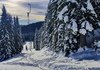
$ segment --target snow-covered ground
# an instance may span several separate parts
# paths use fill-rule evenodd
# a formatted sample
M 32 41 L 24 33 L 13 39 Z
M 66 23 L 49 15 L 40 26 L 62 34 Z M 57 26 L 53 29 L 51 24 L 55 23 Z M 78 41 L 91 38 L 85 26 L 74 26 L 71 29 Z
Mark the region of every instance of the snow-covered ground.
M 81 52 L 75 53 L 77 54 L 72 54 L 68 57 L 64 57 L 62 53 L 57 54 L 52 52 L 49 48 L 43 48 L 43 49 L 39 51 L 35 51 L 34 49 L 30 51 L 30 46 L 30 42 L 26 42 L 24 45 L 24 48 L 21 54 L 17 55 L 14 57 L 2 62 L 0 62 L 0 70 L 100 70 L 100 62 L 99 58 L 100 59 L 99 55 L 95 53 L 91 50 L 90 49 L 86 51 L 84 52 L 86 53 Z M 29 50 L 27 52 L 25 48 L 27 44 Z M 32 48 L 34 47 L 31 47 L 31 49 Z M 31 44 L 32 46 L 32 42 Z M 90 52 L 92 53 L 89 53 Z M 92 60 L 89 60 L 90 59 Z

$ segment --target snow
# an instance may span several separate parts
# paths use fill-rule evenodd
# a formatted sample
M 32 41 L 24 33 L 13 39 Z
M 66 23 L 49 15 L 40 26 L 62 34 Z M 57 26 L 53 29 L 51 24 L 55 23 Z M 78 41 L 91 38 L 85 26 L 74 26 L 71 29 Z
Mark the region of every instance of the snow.
M 63 25 L 65 24 L 61 24 L 58 28 L 58 31 L 62 31 L 63 29 Z
M 78 31 L 77 26 L 77 24 L 73 18 L 72 21 L 73 24 L 71 28 L 74 32 L 77 32 Z
M 75 39 L 74 38 L 74 42 L 77 43 L 77 40 Z
M 73 40 L 69 39 L 69 43 L 72 43 L 72 41 Z
M 86 23 L 86 30 L 91 31 L 93 30 L 93 28 L 91 24 L 90 25 L 88 21 L 84 21 L 81 25 L 83 29 L 84 28 Z
M 100 22 L 98 22 L 99 27 L 100 26 Z
M 88 49 L 85 47 L 84 48 L 80 47 L 77 52 L 77 53 L 82 52 L 83 52 Z
M 86 64 L 87 62 L 91 62 L 92 63 L 86 66 L 89 66 L 90 67 L 90 65 L 91 65 L 91 69 L 92 67 L 97 67 L 94 65 L 93 66 L 91 64 L 96 64 L 96 62 L 93 61 L 96 61 L 99 62 L 100 61 L 100 54 L 99 54 L 100 52 L 98 53 L 97 52 L 94 52 L 94 50 L 90 48 L 87 48 L 86 50 L 84 50 L 81 48 L 81 51 L 80 52 L 77 52 L 71 55 L 71 54 L 68 57 L 71 57 L 72 59 L 75 59 L 75 60 L 80 60 L 81 62 L 86 61 Z M 91 62 L 92 60 L 93 62 Z M 100 67 L 99 68 L 100 68 Z
M 88 33 L 86 40 L 87 38 L 86 42 L 87 40 L 87 46 L 89 47 L 93 45 L 92 42 L 93 44 L 93 39 L 96 37 L 100 37 L 100 28 L 95 30 L 94 31 L 94 38 L 93 35 L 90 33 Z M 95 45 L 98 45 L 96 43 L 95 41 Z
M 65 16 L 64 19 L 65 24 L 68 20 L 68 16 Z
M 98 47 L 100 47 L 100 41 L 98 41 Z
M 71 24 L 68 24 L 68 28 L 70 29 L 71 28 Z
M 91 10 L 91 12 L 95 14 L 97 16 L 94 10 L 92 4 L 91 6 L 90 0 L 88 0 L 87 4 L 88 2 L 87 7 L 87 9 Z
M 66 1 L 70 1 L 74 3 L 78 4 L 76 0 L 68 0 Z
M 78 50 L 78 52 L 83 52 L 84 50 L 84 49 L 80 47 Z
M 84 29 L 80 29 L 80 33 L 84 35 L 86 34 L 86 30 Z
M 93 8 L 90 2 L 90 0 L 88 0 L 87 4 L 88 2 L 87 7 L 87 8 L 93 10 Z
M 87 22 L 83 22 L 81 25 L 82 28 L 85 27 L 85 23 Z
M 44 47 L 42 50 L 38 51 L 35 51 L 33 48 L 30 52 L 30 50 L 26 51 L 27 50 L 23 49 L 22 53 L 17 55 L 14 57 L 0 63 L 0 70 L 99 70 L 100 68 L 100 55 L 97 55 L 97 54 L 92 51 L 94 50 L 88 49 L 86 50 L 82 52 L 83 51 L 75 53 L 74 53 L 68 56 L 69 57 L 64 57 L 64 53 L 63 52 L 55 53 L 48 48 Z M 24 45 L 24 49 L 27 44 L 29 50 L 30 46 L 30 42 L 26 42 Z
M 94 31 L 95 37 L 100 37 L 100 28 L 99 28 L 95 30 Z
M 59 20 L 62 20 L 63 19 L 63 15 L 60 13 L 58 16 Z
M 65 40 L 68 40 L 69 39 L 68 36 L 65 36 Z
M 86 10 L 83 6 L 81 9 L 82 10 Z
M 88 31 L 92 31 L 93 29 L 92 24 L 91 26 L 87 20 L 86 22 L 86 28 Z
M 62 20 L 63 18 L 63 13 L 67 11 L 68 9 L 66 5 L 60 12 L 58 16 L 59 20 Z
M 98 46 L 98 42 L 95 42 L 94 40 L 94 46 Z
M 51 3 L 56 1 L 58 0 L 50 0 L 51 2 Z

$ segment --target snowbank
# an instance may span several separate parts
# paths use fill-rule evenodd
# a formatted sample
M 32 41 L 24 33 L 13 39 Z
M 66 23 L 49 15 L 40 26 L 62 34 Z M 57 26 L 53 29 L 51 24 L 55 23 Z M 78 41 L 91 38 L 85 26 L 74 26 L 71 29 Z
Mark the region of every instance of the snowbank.
M 83 48 L 80 48 L 77 53 L 72 54 L 67 57 L 70 57 L 74 59 L 81 60 L 100 60 L 100 54 L 98 52 L 94 52 L 94 50 L 89 48 L 88 47 L 85 51 Z

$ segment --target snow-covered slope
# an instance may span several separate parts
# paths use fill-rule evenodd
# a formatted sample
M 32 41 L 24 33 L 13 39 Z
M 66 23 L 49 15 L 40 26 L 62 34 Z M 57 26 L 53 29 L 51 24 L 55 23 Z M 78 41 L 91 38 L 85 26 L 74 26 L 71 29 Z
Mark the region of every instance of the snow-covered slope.
M 72 60 L 72 56 L 68 57 L 64 57 L 62 53 L 63 52 L 58 53 L 58 54 L 51 51 L 50 50 L 49 48 L 44 48 L 40 51 L 35 51 L 34 49 L 30 51 L 31 50 L 26 51 L 25 48 L 22 53 L 12 58 L 7 60 L 0 63 L 0 70 L 99 70 L 100 68 L 100 60 L 92 60 L 94 59 L 90 60 L 85 60 L 79 61 L 75 59 L 73 59 Z M 26 42 L 24 45 L 24 49 L 26 46 L 26 44 L 29 49 L 30 47 L 30 42 Z M 73 53 L 73 57 L 76 56 L 78 56 L 78 53 L 74 54 Z M 91 55 L 93 54 L 93 55 L 96 53 L 90 53 L 92 54 L 88 54 Z M 80 54 L 85 54 L 81 52 Z M 96 57 L 97 56 L 93 57 L 96 58 Z

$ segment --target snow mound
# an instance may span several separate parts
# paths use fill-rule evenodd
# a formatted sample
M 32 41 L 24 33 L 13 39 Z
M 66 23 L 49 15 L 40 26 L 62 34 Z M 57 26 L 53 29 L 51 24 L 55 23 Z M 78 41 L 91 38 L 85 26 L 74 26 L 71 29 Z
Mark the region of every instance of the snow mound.
M 83 52 L 85 50 L 81 47 L 80 47 L 77 52 Z
M 72 59 L 83 60 L 100 60 L 100 54 L 99 53 L 95 53 L 93 49 L 87 48 L 85 51 L 83 48 L 79 48 L 78 52 L 75 53 L 68 56 L 69 57 L 74 58 Z
M 80 29 L 80 33 L 84 35 L 86 34 L 86 30 L 84 29 Z

